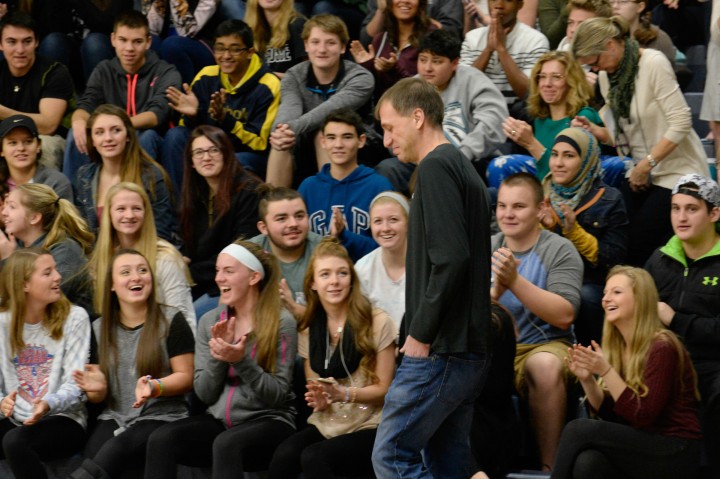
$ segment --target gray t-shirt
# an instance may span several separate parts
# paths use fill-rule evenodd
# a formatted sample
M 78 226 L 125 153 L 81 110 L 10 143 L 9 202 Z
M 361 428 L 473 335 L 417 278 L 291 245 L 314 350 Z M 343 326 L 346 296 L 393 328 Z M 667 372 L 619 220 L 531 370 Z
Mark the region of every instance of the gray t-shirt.
M 188 412 L 184 396 L 162 396 L 148 400 L 141 408 L 134 408 L 136 383 L 141 374 L 136 371 L 136 356 L 137 348 L 143 329 L 142 325 L 133 329 L 117 326 L 116 335 L 118 358 L 118 364 L 108 381 L 113 404 L 107 406 L 99 416 L 100 420 L 114 420 L 122 427 L 127 427 L 136 421 L 143 420 L 173 421 L 187 416 Z M 160 345 L 164 352 L 162 378 L 172 373 L 169 358 L 194 351 L 194 336 L 182 314 L 174 308 L 164 308 L 165 315 L 168 319 L 167 327 L 168 331 L 166 338 Z M 102 317 L 93 323 L 93 328 L 96 338 L 100 337 Z
M 304 253 L 299 259 L 293 262 L 287 263 L 279 261 L 282 276 L 287 282 L 296 303 L 303 305 L 307 304 L 303 289 L 303 284 L 305 275 L 310 258 L 316 246 L 319 244 L 323 237 L 313 232 L 309 232 Z M 271 250 L 270 240 L 268 236 L 261 234 L 248 240 L 261 246 L 267 251 Z
M 537 287 L 559 295 L 570 302 L 577 313 L 580 304 L 583 275 L 583 265 L 582 260 L 576 249 L 570 241 L 552 232 L 542 230 L 537 242 L 528 252 L 514 252 L 514 256 L 519 260 L 518 273 Z M 557 340 L 574 341 L 573 328 L 564 330 L 551 325 L 536 316 L 520 302 L 520 301 L 509 289 L 500 298 L 499 302 L 511 312 L 519 329 L 518 344 L 539 344 Z M 492 236 L 492 252 L 504 245 L 505 238 L 502 232 Z

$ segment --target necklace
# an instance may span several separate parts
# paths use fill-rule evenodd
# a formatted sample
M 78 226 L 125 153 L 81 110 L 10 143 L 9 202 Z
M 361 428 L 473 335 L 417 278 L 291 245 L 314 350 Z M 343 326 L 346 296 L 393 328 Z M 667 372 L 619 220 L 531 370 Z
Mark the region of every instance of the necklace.
M 325 362 L 324 360 L 325 368 L 323 369 L 327 370 L 329 365 L 330 360 L 336 348 L 340 341 L 340 337 L 343 330 L 343 326 L 339 326 L 336 328 L 336 332 L 331 334 L 329 328 L 326 335 L 326 341 Z

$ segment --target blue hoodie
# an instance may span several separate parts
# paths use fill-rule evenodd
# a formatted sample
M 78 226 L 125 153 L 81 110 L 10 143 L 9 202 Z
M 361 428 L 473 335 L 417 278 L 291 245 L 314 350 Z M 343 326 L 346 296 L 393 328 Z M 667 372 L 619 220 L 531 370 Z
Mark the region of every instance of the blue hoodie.
M 333 208 L 338 207 L 342 211 L 347 225 L 339 239 L 347 249 L 354 262 L 378 247 L 371 235 L 369 205 L 373 198 L 380 192 L 392 190 L 392 185 L 387 179 L 368 167 L 360 165 L 349 175 L 342 180 L 336 180 L 330 174 L 330 164 L 325 164 L 316 175 L 306 178 L 301 184 L 298 190 L 305 200 L 310 218 L 311 231 L 324 236 L 329 234 Z

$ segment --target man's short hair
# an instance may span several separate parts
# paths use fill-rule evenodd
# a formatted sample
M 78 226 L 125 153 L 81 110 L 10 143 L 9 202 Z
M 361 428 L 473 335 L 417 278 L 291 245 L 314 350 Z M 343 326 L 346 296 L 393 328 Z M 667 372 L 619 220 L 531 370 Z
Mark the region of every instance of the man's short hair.
M 382 96 L 378 102 L 375 111 L 375 115 L 379 120 L 379 110 L 383 103 L 389 103 L 398 114 L 405 117 L 410 116 L 415 109 L 419 109 L 423 111 L 426 119 L 430 125 L 441 128 L 444 114 L 444 103 L 436 87 L 421 78 L 410 77 L 402 79 L 386 91 Z
M 450 58 L 451 62 L 460 57 L 462 42 L 458 35 L 449 30 L 443 29 L 437 29 L 430 32 L 423 37 L 420 43 L 419 52 L 422 53 L 428 52 L 433 55 Z
M 358 137 L 366 133 L 361 117 L 354 110 L 343 108 L 334 111 L 328 114 L 322 125 L 321 131 L 324 133 L 326 127 L 330 122 L 343 123 L 349 125 L 355 128 Z
M 14 11 L 5 15 L 0 23 L 0 39 L 2 39 L 2 35 L 6 26 L 13 26 L 13 27 L 26 29 L 31 31 L 37 41 L 39 38 L 36 23 L 32 16 L 24 12 L 18 11 Z
M 537 177 L 533 174 L 525 172 L 521 172 L 510 175 L 501 182 L 500 189 L 504 186 L 512 187 L 521 186 L 528 187 L 531 191 L 535 200 L 536 204 L 542 203 L 544 200 L 544 195 L 542 185 Z
M 119 27 L 125 27 L 131 29 L 144 29 L 147 37 L 151 34 L 147 17 L 140 12 L 135 10 L 129 10 L 120 14 L 115 20 L 113 28 L 113 32 L 117 32 Z
M 307 41 L 313 28 L 317 27 L 324 32 L 337 35 L 344 46 L 349 42 L 349 35 L 347 27 L 343 20 L 335 15 L 325 14 L 321 14 L 311 17 L 305 24 L 302 33 L 302 37 L 303 41 Z
M 599 17 L 611 17 L 613 14 L 613 8 L 608 0 L 569 0 L 567 6 L 568 12 L 575 9 L 587 11 L 593 13 Z
M 298 191 L 288 187 L 275 187 L 269 184 L 264 184 L 257 188 L 260 199 L 258 206 L 259 219 L 264 222 L 268 211 L 268 207 L 269 203 L 286 200 L 290 201 L 300 198 L 305 205 L 304 199 Z
M 220 23 L 215 30 L 215 39 L 226 36 L 235 36 L 241 39 L 246 48 L 253 48 L 254 45 L 253 34 L 252 30 L 248 24 L 241 20 L 237 19 L 229 19 Z

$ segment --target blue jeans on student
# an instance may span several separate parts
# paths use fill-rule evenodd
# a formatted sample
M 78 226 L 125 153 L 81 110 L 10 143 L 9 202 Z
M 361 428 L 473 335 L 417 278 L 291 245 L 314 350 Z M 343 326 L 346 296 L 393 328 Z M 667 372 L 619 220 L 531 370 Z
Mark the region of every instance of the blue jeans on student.
M 90 158 L 86 155 L 79 152 L 74 141 L 73 130 L 69 129 L 66 141 L 66 145 L 62 167 L 62 171 L 69 179 L 74 183 L 78 168 L 90 162 Z M 152 129 L 137 131 L 139 144 L 153 159 L 157 160 L 160 153 L 162 138 L 159 133 Z
M 488 354 L 465 353 L 451 356 L 434 354 L 426 358 L 404 357 L 385 399 L 385 403 L 373 450 L 373 466 L 377 477 L 385 479 L 398 478 L 441 478 L 446 479 L 469 478 L 473 472 L 469 436 L 472 419 L 474 402 L 481 392 L 489 369 L 490 358 Z
M 160 45 L 161 57 L 165 61 L 174 65 L 181 75 L 182 82 L 191 84 L 196 74 L 204 67 L 216 64 L 215 58 L 210 47 L 202 41 L 192 38 L 185 37 L 177 35 L 172 35 L 163 39 Z
M 236 19 L 243 20 L 245 16 L 246 6 L 245 0 L 223 0 L 218 7 L 218 13 L 223 20 L 232 19 Z
M 83 73 L 86 81 L 88 80 L 93 70 L 101 61 L 114 58 L 116 54 L 115 50 L 111 43 L 110 35 L 93 32 L 84 38 L 80 47 L 80 52 L 83 68 Z
M 196 321 L 199 322 L 203 315 L 210 311 L 216 309 L 219 305 L 219 296 L 211 296 L 207 293 L 197 298 L 193 303 L 196 315 Z

